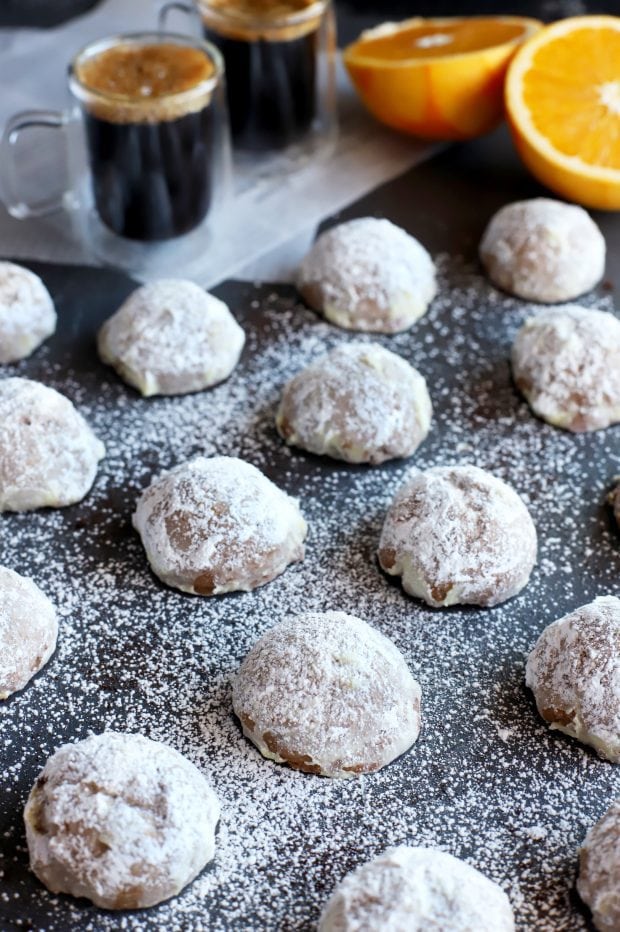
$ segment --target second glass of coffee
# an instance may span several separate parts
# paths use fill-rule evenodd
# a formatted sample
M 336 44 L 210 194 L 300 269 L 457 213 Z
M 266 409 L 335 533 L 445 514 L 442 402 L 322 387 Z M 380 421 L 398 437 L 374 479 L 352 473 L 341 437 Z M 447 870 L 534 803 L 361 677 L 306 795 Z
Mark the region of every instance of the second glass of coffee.
M 312 154 L 333 138 L 336 126 L 335 69 L 335 22 L 329 0 L 196 0 L 205 37 L 219 49 L 225 62 L 228 104 L 233 144 L 238 151 L 252 153 L 276 153 L 287 149 Z

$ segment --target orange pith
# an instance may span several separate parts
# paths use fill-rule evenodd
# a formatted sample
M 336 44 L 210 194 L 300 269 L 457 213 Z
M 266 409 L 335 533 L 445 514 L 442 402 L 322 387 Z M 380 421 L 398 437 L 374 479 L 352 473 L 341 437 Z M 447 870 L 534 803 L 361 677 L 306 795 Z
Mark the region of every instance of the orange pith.
M 431 139 L 467 139 L 485 132 L 501 119 L 503 83 L 508 63 L 520 43 L 540 27 L 539 21 L 518 17 L 469 17 L 471 18 L 414 19 L 398 24 L 386 24 L 365 33 L 344 51 L 344 61 L 352 81 L 369 110 L 381 121 L 399 130 Z
M 521 48 L 510 66 L 506 86 L 506 104 L 516 146 L 526 164 L 540 181 L 564 197 L 589 206 L 607 209 L 620 209 L 620 18 L 608 16 L 584 16 L 560 21 L 542 30 Z

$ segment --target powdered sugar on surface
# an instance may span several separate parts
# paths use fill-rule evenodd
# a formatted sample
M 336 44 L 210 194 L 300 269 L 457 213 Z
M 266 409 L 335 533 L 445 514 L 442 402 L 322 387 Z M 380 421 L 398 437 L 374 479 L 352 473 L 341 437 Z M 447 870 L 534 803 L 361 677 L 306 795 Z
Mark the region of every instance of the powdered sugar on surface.
M 57 653 L 26 691 L 0 706 L 0 745 L 6 766 L 1 799 L 3 871 L 0 910 L 8 929 L 186 932 L 190 930 L 312 930 L 322 906 L 343 875 L 394 844 L 438 846 L 481 870 L 509 894 L 520 932 L 572 932 L 589 927 L 573 890 L 579 843 L 620 790 L 619 771 L 576 742 L 547 728 L 524 686 L 524 660 L 545 625 L 599 595 L 618 593 L 620 543 L 605 496 L 618 467 L 619 428 L 583 435 L 566 434 L 536 419 L 511 384 L 508 360 L 512 339 L 532 308 L 495 292 L 476 270 L 444 257 L 440 262 L 440 297 L 411 331 L 379 341 L 410 361 L 427 380 L 434 407 L 433 429 L 412 460 L 373 468 L 347 466 L 287 448 L 273 427 L 281 386 L 307 362 L 349 337 L 298 305 L 291 290 L 230 285 L 218 291 L 244 325 L 249 338 L 240 365 L 227 382 L 202 395 L 143 401 L 95 359 L 94 338 L 102 319 L 91 318 L 76 332 L 77 309 L 61 307 L 66 342 L 51 343 L 15 371 L 42 379 L 70 396 L 108 446 L 93 490 L 84 502 L 68 509 L 2 516 L 2 563 L 32 576 L 59 609 L 61 627 Z M 140 732 L 178 748 L 208 776 L 223 805 L 214 861 L 180 897 L 146 913 L 111 915 L 65 897 L 53 897 L 28 873 L 21 809 L 36 775 L 57 745 L 108 728 Z M 423 690 L 423 729 L 412 751 L 376 775 L 341 782 L 299 773 L 261 758 L 232 716 L 230 680 L 260 634 L 289 614 L 339 609 L 361 617 L 395 641 Z M 305 561 L 254 593 L 200 600 L 161 586 L 150 572 L 130 520 L 138 496 L 154 476 L 197 454 L 242 456 L 300 500 L 309 528 Z M 529 584 L 518 597 L 494 609 L 428 609 L 379 572 L 374 555 L 387 507 L 409 468 L 472 462 L 509 482 L 526 501 L 539 533 L 539 559 Z M 592 296 L 586 302 L 611 311 L 611 299 Z M 49 275 L 59 299 L 66 290 L 62 280 Z

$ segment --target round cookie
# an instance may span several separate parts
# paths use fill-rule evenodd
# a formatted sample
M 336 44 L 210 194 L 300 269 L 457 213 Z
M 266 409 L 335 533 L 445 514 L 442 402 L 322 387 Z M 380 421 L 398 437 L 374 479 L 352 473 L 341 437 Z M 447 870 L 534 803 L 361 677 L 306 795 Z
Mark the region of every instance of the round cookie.
M 26 268 L 7 261 L 0 261 L 0 364 L 6 364 L 18 361 L 30 355 L 46 339 L 55 332 L 57 318 L 53 302 L 47 289 L 39 277 Z
M 379 543 L 378 558 L 382 569 L 390 575 L 401 576 L 404 590 L 435 607 L 469 603 L 490 608 L 516 595 L 527 583 L 536 559 L 537 537 L 533 522 L 522 500 L 510 486 L 484 470 L 473 466 L 434 467 L 424 472 L 413 470 L 408 480 L 397 493 L 387 513 Z
M 513 932 L 515 927 L 513 913 L 508 897 L 498 885 L 466 863 L 440 850 L 402 845 L 386 851 L 349 874 L 340 882 L 323 910 L 318 927 L 319 932 L 426 932 L 433 930 L 448 932 Z
M 429 254 L 415 238 L 385 219 L 361 218 L 334 227 L 320 235 L 298 270 L 297 287 L 306 302 L 331 322 L 346 329 L 382 333 L 396 333 L 407 329 L 425 313 L 436 292 L 435 267 Z
M 518 332 L 512 346 L 512 366 L 515 383 L 536 415 L 553 425 L 575 432 L 591 431 L 604 428 L 620 421 L 620 322 L 613 314 L 572 305 L 560 308 L 544 310 L 535 317 L 528 319 Z
M 145 396 L 183 394 L 203 390 L 228 378 L 238 362 L 245 340 L 245 335 L 225 304 L 192 282 L 180 279 L 166 279 L 147 283 L 132 293 L 112 317 L 105 322 L 98 334 L 98 350 L 102 361 L 114 367 L 121 377 Z
M 347 462 L 378 464 L 390 459 L 412 455 L 428 433 L 432 412 L 431 403 L 424 378 L 401 357 L 375 344 L 342 344 L 300 371 L 284 388 L 276 420 L 277 429 L 286 442 L 319 455 L 327 455 Z
M 579 852 L 579 876 L 577 882 L 577 889 L 581 898 L 591 910 L 595 927 L 602 932 L 616 932 L 620 927 L 620 799 L 616 799 L 602 817 L 589 831 Z
M 546 303 L 570 301 L 590 290 L 600 281 L 604 273 L 606 248 L 604 239 L 599 229 L 583 208 L 547 198 L 536 198 L 506 205 L 493 216 L 485 231 L 480 244 L 480 258 L 491 281 L 500 288 L 523 299 Z
M 51 892 L 89 898 L 98 907 L 109 909 L 131 909 L 149 907 L 176 895 L 214 858 L 215 832 L 220 813 L 219 801 L 198 769 L 174 749 L 136 734 L 105 732 L 74 744 L 63 745 L 48 760 L 29 795 L 24 814 L 31 869 Z
M 237 590 L 250 591 L 278 577 L 290 563 L 303 560 L 307 526 L 296 501 L 281 490 L 255 467 L 239 459 L 221 456 L 210 458 L 198 457 L 173 469 L 155 480 L 139 499 L 133 519 L 134 526 L 139 533 L 149 562 L 155 574 L 166 584 L 196 595 L 216 595 Z
M 0 566 L 0 699 L 5 699 L 12 694 L 24 688 L 31 678 L 48 662 L 56 647 L 58 628 L 58 621 L 54 606 L 34 582 L 5 567 Z
M 302 771 L 343 778 L 377 771 L 408 750 L 419 735 L 421 692 L 402 655 L 391 641 L 360 619 L 340 612 L 305 613 L 285 620 L 266 632 L 254 646 L 243 662 L 233 684 L 233 708 L 242 725 L 244 733 L 256 746 L 263 756 Z
M 61 507 L 81 501 L 89 491 L 94 481 L 98 463 L 105 454 L 105 448 L 68 398 L 51 388 L 37 382 L 21 378 L 9 378 L 0 381 L 0 511 L 25 511 L 45 507 Z
M 613 596 L 600 597 L 549 625 L 542 633 L 528 658 L 526 668 L 526 684 L 533 692 L 539 713 L 551 726 L 596 749 L 600 756 L 615 763 L 620 762 L 620 599 Z

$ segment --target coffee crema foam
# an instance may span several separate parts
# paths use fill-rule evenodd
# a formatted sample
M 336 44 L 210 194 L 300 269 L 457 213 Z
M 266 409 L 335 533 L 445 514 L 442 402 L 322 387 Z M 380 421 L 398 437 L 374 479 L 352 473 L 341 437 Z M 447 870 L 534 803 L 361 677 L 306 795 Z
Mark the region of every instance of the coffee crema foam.
M 317 30 L 327 5 L 327 0 L 198 0 L 198 5 L 204 26 L 224 37 L 246 41 L 288 41 L 302 37 Z
M 153 123 L 173 120 L 201 110 L 210 103 L 216 75 L 216 67 L 205 51 L 194 47 L 169 43 L 142 45 L 120 43 L 74 65 L 72 88 L 90 114 L 111 123 Z

